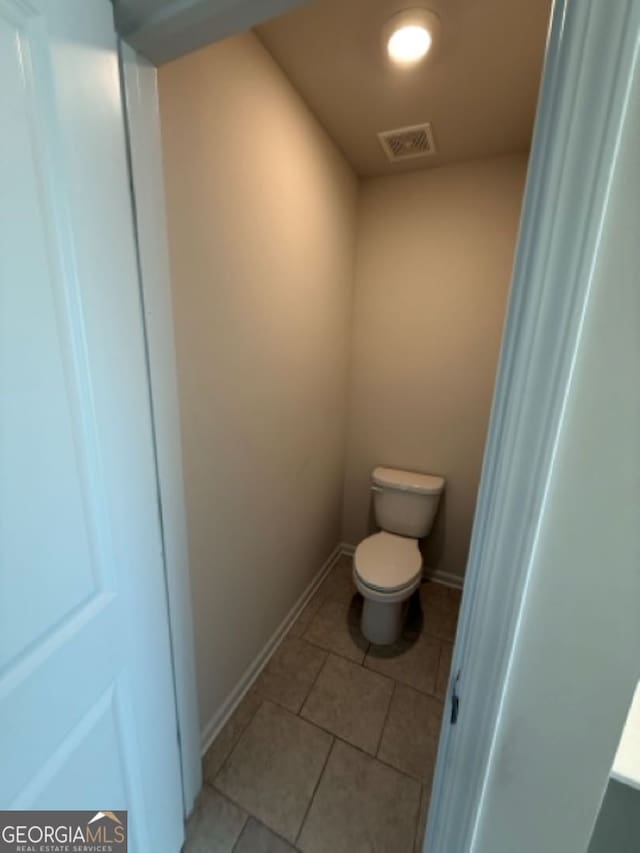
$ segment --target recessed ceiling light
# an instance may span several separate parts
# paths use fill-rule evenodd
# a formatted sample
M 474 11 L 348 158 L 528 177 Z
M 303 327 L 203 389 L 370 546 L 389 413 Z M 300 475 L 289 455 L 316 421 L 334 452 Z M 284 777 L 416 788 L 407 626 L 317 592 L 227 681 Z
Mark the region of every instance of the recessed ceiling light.
M 438 24 L 437 16 L 428 10 L 419 8 L 405 10 L 394 15 L 386 24 L 383 31 L 383 36 L 389 58 L 398 65 L 409 66 L 417 63 L 427 55 L 433 43 Z
M 432 41 L 431 35 L 424 27 L 416 25 L 407 25 L 395 30 L 389 39 L 387 46 L 388 54 L 393 61 L 400 63 L 411 63 L 419 61 L 429 51 Z

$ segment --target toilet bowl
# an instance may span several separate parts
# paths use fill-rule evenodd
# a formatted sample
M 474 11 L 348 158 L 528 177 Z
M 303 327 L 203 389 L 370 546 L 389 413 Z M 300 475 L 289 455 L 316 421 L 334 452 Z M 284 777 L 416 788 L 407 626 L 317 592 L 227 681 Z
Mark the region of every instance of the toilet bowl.
M 354 555 L 353 580 L 364 601 L 361 622 L 361 631 L 366 639 L 377 645 L 393 644 L 401 635 L 407 601 L 422 581 L 422 559 L 419 543 L 430 531 L 445 481 L 442 477 L 390 468 L 378 467 L 372 472 L 372 486 L 376 519 L 382 530 L 359 542 Z
M 418 540 L 383 531 L 368 537 L 359 544 L 354 555 L 353 580 L 364 601 L 361 625 L 362 634 L 371 642 L 380 645 L 392 644 L 400 635 L 404 618 L 405 603 L 420 584 L 422 576 L 422 561 Z

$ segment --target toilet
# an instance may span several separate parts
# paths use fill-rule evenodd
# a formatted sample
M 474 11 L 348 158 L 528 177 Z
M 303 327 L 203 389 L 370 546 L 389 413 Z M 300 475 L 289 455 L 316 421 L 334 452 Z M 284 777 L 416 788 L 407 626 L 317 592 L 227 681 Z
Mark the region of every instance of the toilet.
M 360 629 L 366 639 L 377 645 L 390 645 L 400 637 L 408 599 L 419 586 L 422 578 L 422 558 L 418 541 L 429 534 L 445 482 L 443 477 L 383 467 L 376 467 L 372 474 L 372 488 L 376 521 L 382 530 L 361 541 L 355 551 L 353 565 L 353 579 L 364 600 Z

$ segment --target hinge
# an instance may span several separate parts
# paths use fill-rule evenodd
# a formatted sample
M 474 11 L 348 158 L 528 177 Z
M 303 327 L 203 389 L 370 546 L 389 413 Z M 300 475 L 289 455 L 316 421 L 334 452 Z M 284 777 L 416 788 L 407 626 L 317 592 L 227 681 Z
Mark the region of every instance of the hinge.
M 458 717 L 460 700 L 458 692 L 458 686 L 461 675 L 461 670 L 458 670 L 452 683 L 451 694 L 451 712 L 450 721 L 452 725 L 456 724 Z

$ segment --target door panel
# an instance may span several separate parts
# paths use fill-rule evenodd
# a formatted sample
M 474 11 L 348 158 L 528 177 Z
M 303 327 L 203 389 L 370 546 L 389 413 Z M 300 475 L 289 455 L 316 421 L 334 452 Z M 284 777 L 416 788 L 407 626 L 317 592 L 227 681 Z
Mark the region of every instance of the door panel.
M 43 49 L 5 14 L 9 3 L 3 2 L 5 16 L 0 18 L 0 74 L 3 109 L 8 120 L 2 122 L 2 198 L 0 228 L 3 243 L 0 318 L 0 341 L 2 412 L 0 546 L 4 560 L 12 561 L 12 572 L 0 575 L 0 667 L 5 668 L 89 598 L 99 590 L 89 522 L 97 515 L 87 503 L 92 493 L 83 470 L 89 461 L 82 456 L 90 444 L 80 420 L 79 382 L 72 355 L 81 348 L 82 329 L 71 329 L 65 305 L 70 295 L 56 246 L 55 213 L 46 187 L 45 139 L 33 119 L 37 113 L 30 53 Z M 51 572 L 51 555 L 66 567 L 66 572 Z M 33 595 L 36 588 L 46 594 Z
M 0 808 L 130 809 L 131 850 L 178 851 L 183 835 L 175 709 L 143 333 L 132 226 L 116 48 L 110 4 L 104 0 L 0 0 L 0 473 L 0 738 L 2 742 Z

